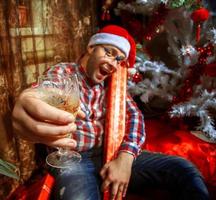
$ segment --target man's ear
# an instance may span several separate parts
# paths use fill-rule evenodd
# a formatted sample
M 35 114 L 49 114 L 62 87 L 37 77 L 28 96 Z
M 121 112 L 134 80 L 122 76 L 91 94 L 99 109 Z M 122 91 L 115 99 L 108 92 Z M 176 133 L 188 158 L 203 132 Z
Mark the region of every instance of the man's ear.
M 90 55 L 94 50 L 95 46 L 88 46 L 87 49 L 87 53 Z

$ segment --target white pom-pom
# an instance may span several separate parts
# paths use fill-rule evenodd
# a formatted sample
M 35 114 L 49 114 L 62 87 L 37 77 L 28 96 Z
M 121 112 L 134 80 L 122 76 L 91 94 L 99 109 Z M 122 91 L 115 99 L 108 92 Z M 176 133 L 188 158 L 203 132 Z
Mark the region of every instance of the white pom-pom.
M 128 74 L 131 75 L 136 75 L 134 74 L 138 71 L 134 68 L 128 68 Z

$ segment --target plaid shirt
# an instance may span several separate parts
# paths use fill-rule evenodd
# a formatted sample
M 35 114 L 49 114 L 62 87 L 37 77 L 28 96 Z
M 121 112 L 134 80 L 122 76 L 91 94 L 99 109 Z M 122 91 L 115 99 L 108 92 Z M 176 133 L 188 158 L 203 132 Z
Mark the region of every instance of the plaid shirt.
M 46 73 L 51 74 L 62 74 L 64 73 L 69 74 L 76 73 L 78 76 L 80 87 L 80 105 L 81 109 L 86 115 L 84 120 L 78 118 L 76 119 L 77 131 L 71 135 L 77 142 L 77 151 L 85 151 L 91 149 L 95 147 L 101 147 L 103 142 L 104 127 L 105 119 L 105 113 L 106 109 L 105 100 L 106 87 L 105 87 L 104 83 L 97 84 L 93 84 L 86 76 L 84 71 L 82 67 L 77 65 L 74 63 L 61 63 L 56 65 L 49 68 Z M 145 140 L 145 135 L 143 115 L 141 114 L 132 98 L 127 94 L 126 105 L 126 133 L 123 140 L 119 150 L 121 151 L 125 151 L 131 154 L 135 157 L 140 153 L 141 147 Z

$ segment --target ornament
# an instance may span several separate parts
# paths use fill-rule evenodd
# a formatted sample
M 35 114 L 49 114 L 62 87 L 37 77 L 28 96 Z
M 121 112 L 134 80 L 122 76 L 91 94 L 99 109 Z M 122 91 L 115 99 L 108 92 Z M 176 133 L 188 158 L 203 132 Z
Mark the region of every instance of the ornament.
M 105 0 L 103 4 L 101 18 L 102 21 L 110 21 L 111 17 L 110 13 L 110 9 L 108 8 L 110 8 L 112 4 L 112 0 Z
M 132 78 L 132 81 L 136 83 L 140 82 L 141 80 L 142 82 L 142 75 L 138 72 L 136 72 Z
M 207 46 L 203 47 L 198 47 L 197 50 L 200 54 L 199 58 L 198 60 L 199 64 L 205 64 L 207 63 L 207 59 L 208 57 L 213 55 L 214 51 L 214 48 L 212 44 L 210 42 Z
M 212 62 L 214 63 L 211 63 L 205 66 L 204 70 L 204 74 L 211 77 L 216 77 L 216 62 Z
M 191 15 L 191 19 L 193 20 L 197 27 L 196 28 L 196 41 L 199 42 L 200 38 L 201 27 L 201 23 L 205 21 L 209 18 L 209 12 L 208 10 L 204 8 L 202 8 L 195 10 Z
M 111 18 L 109 9 L 105 8 L 107 7 L 102 7 L 102 11 L 101 20 L 104 21 L 110 21 Z
M 191 17 L 194 22 L 197 23 L 206 21 L 209 17 L 209 12 L 208 10 L 204 8 L 201 8 L 197 10 L 192 13 Z
M 178 97 L 177 96 L 173 96 L 172 101 L 173 104 L 177 104 L 178 102 Z
M 143 34 L 144 39 L 148 41 L 152 40 L 154 36 L 160 32 L 159 29 L 160 31 L 160 26 L 164 24 L 165 19 L 168 13 L 168 9 L 166 8 L 165 4 L 160 4 L 160 5 L 156 11 L 154 13 L 152 17 L 152 18 L 147 25 L 145 30 Z

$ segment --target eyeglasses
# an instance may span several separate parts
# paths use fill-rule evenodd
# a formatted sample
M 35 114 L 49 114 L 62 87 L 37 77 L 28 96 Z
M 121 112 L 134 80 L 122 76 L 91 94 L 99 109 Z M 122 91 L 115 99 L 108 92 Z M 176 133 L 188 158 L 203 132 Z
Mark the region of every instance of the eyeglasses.
M 105 54 L 106 57 L 110 59 L 116 60 L 118 65 L 124 66 L 126 63 L 126 58 L 123 56 L 117 55 L 117 51 L 114 49 L 113 48 L 101 45 L 101 46 L 104 50 Z

